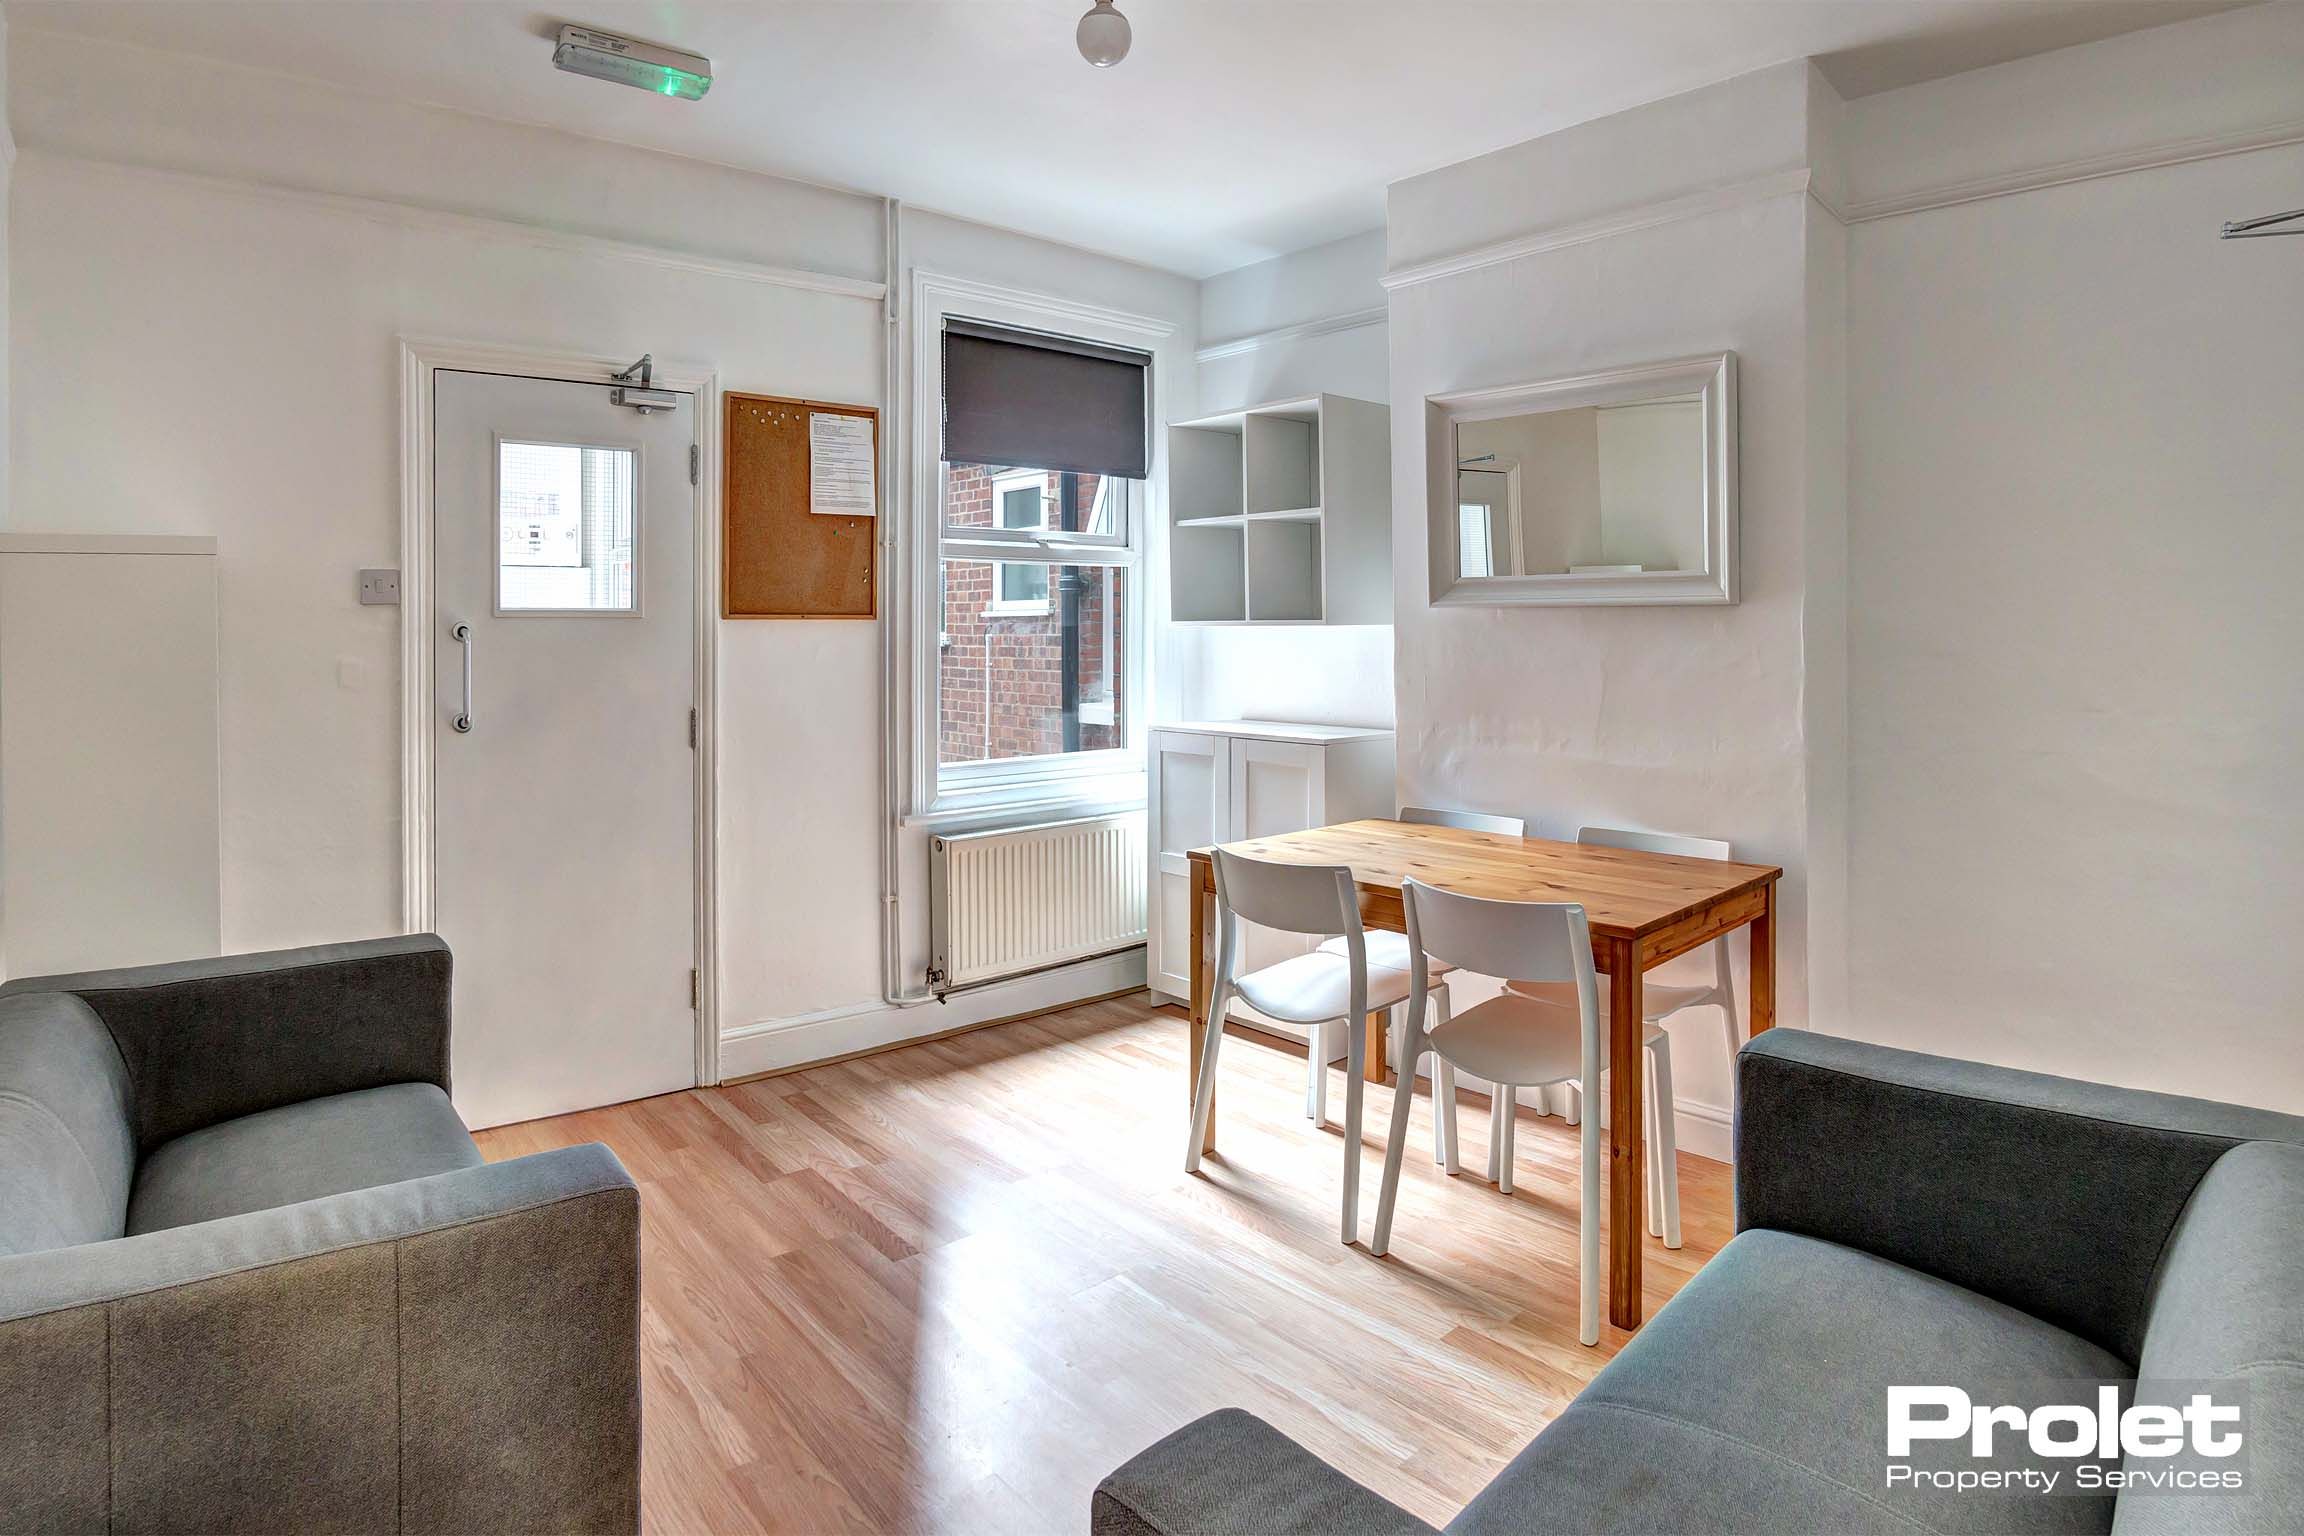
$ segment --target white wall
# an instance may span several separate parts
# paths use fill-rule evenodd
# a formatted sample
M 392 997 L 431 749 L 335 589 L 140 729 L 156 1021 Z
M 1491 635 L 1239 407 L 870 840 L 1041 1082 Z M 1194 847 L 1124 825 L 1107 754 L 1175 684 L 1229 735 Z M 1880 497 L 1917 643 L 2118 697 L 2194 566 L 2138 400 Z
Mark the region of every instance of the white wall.
M 2304 9 L 2288 0 L 2138 32 L 1859 99 L 1843 108 L 1845 188 L 1834 196 L 1861 220 L 1891 209 L 1988 196 L 2059 177 L 2116 174 L 2133 165 L 2199 159 L 2250 145 L 2296 140 L 2304 110 Z
M 456 232 L 408 227 L 254 192 L 58 158 L 29 146 L 18 164 L 16 366 L 42 387 L 17 394 L 13 524 L 24 529 L 212 533 L 219 539 L 222 645 L 223 944 L 231 951 L 393 931 L 399 923 L 398 611 L 356 605 L 355 571 L 399 561 L 397 338 L 407 334 L 718 362 L 728 387 L 873 403 L 878 398 L 877 305 Z M 870 625 L 724 625 L 721 677 L 725 1003 L 775 996 L 840 1001 L 877 990 L 877 656 Z M 805 901 L 781 872 L 814 870 Z
M 13 233 L 15 368 L 40 387 L 15 391 L 12 527 L 212 533 L 219 539 L 222 642 L 223 945 L 237 950 L 393 931 L 400 924 L 398 610 L 356 605 L 355 571 L 398 562 L 399 338 L 409 335 L 714 364 L 725 388 L 879 404 L 887 329 L 879 302 L 777 282 L 772 268 L 878 280 L 884 257 L 880 201 L 221 65 L 18 30 L 11 80 L 21 140 Z M 876 1013 L 881 991 L 882 672 L 876 623 L 723 622 L 719 636 L 721 1007 L 726 1028 Z M 913 217 L 912 260 L 971 276 L 1174 317 L 1179 340 L 1162 364 L 1189 396 L 1195 293 L 1190 281 L 955 221 Z M 931 1009 L 882 1026 L 883 1038 L 954 1022 Z M 924 914 L 924 877 L 913 860 L 907 901 Z
M 734 259 L 877 279 L 883 255 L 875 199 L 473 114 L 417 105 L 305 79 L 133 46 L 40 32 L 20 21 L 16 28 L 11 109 L 17 139 L 27 148 L 512 220 L 526 225 Z
M 1701 569 L 1703 498 L 1690 489 L 1704 483 L 1703 407 L 1698 401 L 1652 403 L 1596 409 L 1603 563 L 1636 563 L 1650 569 Z
M 1213 412 L 1325 390 L 1375 401 L 1386 399 L 1388 363 L 1384 308 L 1385 234 L 1379 229 L 1209 277 L 1199 286 L 1200 386 L 1204 410 Z
M 1850 1033 L 1904 1045 L 2142 1086 L 2304 1111 L 2296 1000 L 2304 991 L 2304 813 L 2304 697 L 2294 673 L 2304 649 L 2304 427 L 2304 241 L 2217 241 L 2221 222 L 2297 206 L 2304 145 L 2291 144 L 1858 222 L 1850 231 Z M 1992 176 L 2054 180 L 2075 159 L 2231 142 L 2304 119 L 2304 11 L 2270 6 L 2132 36 L 1848 104 L 1857 196 L 1878 205 Z
M 8 247 L 16 143 L 11 127 L 8 79 L 9 38 L 6 17 L 0 13 L 0 526 L 6 526 L 9 489 L 9 438 L 8 433 L 11 335 L 8 312 L 10 269 Z
M 1323 392 L 1382 402 L 1389 397 L 1389 364 L 1383 293 L 1384 234 L 1377 230 L 1217 275 L 1199 284 L 1198 331 L 1203 343 L 1197 368 L 1198 412 L 1208 414 Z M 1246 718 L 1389 726 L 1393 719 L 1393 639 L 1389 625 L 1302 627 L 1210 627 L 1178 630 L 1172 642 L 1173 665 L 1181 674 L 1181 717 L 1216 720 Z
M 16 146 L 11 126 L 8 81 L 8 31 L 6 14 L 0 11 L 0 529 L 8 526 L 10 466 L 9 424 L 11 332 L 9 322 L 9 239 Z M 4 934 L 0 934 L 0 956 L 5 954 Z M 5 924 L 5 911 L 0 909 L 0 926 Z
M 1390 202 L 1393 270 L 1460 256 L 1462 270 L 1395 287 L 1390 296 L 1401 798 L 1523 814 L 1542 834 L 1569 837 L 1585 822 L 1730 838 L 1741 858 L 1780 864 L 1779 1019 L 1797 1025 L 1809 1020 L 1809 869 L 1815 841 L 1809 783 L 1818 750 L 1830 774 L 1832 745 L 1808 740 L 1808 647 L 1837 640 L 1809 632 L 1810 520 L 1840 515 L 1811 482 L 1813 356 L 1812 321 L 1811 225 L 1826 216 L 1781 175 L 1805 169 L 1816 81 L 1804 64 L 1776 68 L 1394 185 Z M 1427 396 L 1719 351 L 1739 354 L 1743 601 L 1727 608 L 1435 608 L 1428 605 L 1424 513 Z M 1716 1014 L 1676 1022 L 1675 1073 L 1684 1111 L 1709 1127 L 1689 1143 L 1723 1152 L 1730 1087 Z M 1763 190 L 1658 222 L 1626 213 L 1700 189 L 1752 187 Z
M 2304 548 L 2303 271 L 2293 242 L 2218 242 L 2221 221 L 2291 207 L 2304 172 L 2304 7 L 2253 7 L 1845 103 L 1795 65 L 1750 76 L 1396 185 L 1391 228 L 1392 292 L 1402 795 L 1520 809 L 1548 831 L 1600 819 L 1732 837 L 1741 853 L 1786 865 L 1782 1019 L 1905 1046 L 2142 1086 L 2304 1110 L 2304 1055 L 2293 1044 L 2304 870 L 2304 714 L 2292 675 L 2304 614 L 2283 583 Z M 1421 401 L 1427 394 L 1724 347 L 1741 354 L 1744 602 L 1734 610 L 1434 610 L 1422 607 Z M 1682 1067 L 1683 1134 L 1727 1086 Z M 1703 1035 L 1682 1060 L 1717 1061 Z
M 1521 571 L 1565 571 L 1571 564 L 1599 562 L 1603 555 L 1599 415 L 1593 408 L 1538 412 L 1462 425 L 1454 447 L 1459 460 L 1492 454 L 1520 468 L 1518 523 Z M 1498 519 L 1489 544 L 1505 553 L 1491 568 L 1509 570 L 1513 520 L 1508 514 Z

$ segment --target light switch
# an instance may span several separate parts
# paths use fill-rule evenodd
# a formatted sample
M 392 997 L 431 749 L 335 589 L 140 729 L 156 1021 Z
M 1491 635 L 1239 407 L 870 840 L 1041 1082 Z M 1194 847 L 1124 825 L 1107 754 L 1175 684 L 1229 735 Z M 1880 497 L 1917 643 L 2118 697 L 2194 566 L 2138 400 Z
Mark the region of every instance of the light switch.
M 400 572 L 396 569 L 362 569 L 359 574 L 359 602 L 364 605 L 398 605 L 400 601 Z

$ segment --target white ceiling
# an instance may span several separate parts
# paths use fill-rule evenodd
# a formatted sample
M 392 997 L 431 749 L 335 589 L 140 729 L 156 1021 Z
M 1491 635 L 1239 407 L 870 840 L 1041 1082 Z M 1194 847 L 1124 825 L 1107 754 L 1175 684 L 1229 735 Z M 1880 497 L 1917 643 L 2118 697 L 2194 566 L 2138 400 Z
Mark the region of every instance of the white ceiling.
M 1386 182 L 1785 59 L 1817 55 L 1843 93 L 1858 94 L 2227 7 L 2233 0 L 1291 0 L 1119 0 L 1135 24 L 1135 50 L 1118 68 L 1096 71 L 1077 57 L 1071 31 L 1086 0 L 753 0 L 749 4 L 570 0 L 556 13 L 482 0 L 8 0 L 11 28 L 72 33 L 215 57 L 359 88 L 879 194 L 1200 277 L 1379 225 Z M 548 37 L 566 19 L 708 53 L 717 79 L 703 103 L 675 102 L 552 70 Z

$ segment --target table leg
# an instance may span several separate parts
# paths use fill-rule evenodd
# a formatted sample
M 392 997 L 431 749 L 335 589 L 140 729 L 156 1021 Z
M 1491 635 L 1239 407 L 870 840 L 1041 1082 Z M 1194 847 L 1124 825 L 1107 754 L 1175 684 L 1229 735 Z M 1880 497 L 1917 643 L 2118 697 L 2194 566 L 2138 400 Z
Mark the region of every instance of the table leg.
M 1368 1024 L 1364 1054 L 1363 1075 L 1365 1081 L 1381 1084 L 1389 1079 L 1388 1010 L 1372 1010 L 1367 1016 Z
M 1775 941 L 1773 903 L 1775 884 L 1771 882 L 1763 888 L 1761 913 L 1748 924 L 1750 951 L 1750 1033 L 1755 1036 L 1773 1026 L 1775 1012 Z
M 1211 867 L 1191 860 L 1190 927 L 1190 1027 L 1187 1072 L 1187 1114 L 1189 1122 L 1207 1035 L 1211 986 L 1209 946 L 1209 911 L 1213 896 Z M 1202 1154 L 1214 1153 L 1216 1118 L 1211 1094 L 1211 1108 L 1203 1138 Z
M 1616 941 L 1610 954 L 1608 1027 L 1610 1048 L 1607 1198 L 1609 1202 L 1608 1245 L 1609 1322 L 1620 1328 L 1636 1328 L 1642 1321 L 1641 1252 L 1646 1225 L 1643 1204 L 1646 1189 L 1643 1134 L 1645 1056 L 1644 1047 L 1642 956 L 1638 940 Z M 1597 1107 L 1588 1093 L 1584 1113 L 1595 1113 Z

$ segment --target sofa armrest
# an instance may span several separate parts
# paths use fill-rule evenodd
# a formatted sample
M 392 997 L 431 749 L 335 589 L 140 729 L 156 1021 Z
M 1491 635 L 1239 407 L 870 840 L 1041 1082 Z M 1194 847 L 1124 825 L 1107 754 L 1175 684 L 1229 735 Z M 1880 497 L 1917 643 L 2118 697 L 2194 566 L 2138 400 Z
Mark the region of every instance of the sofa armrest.
M 1436 1536 L 1433 1528 L 1334 1469 L 1270 1425 L 1241 1409 L 1225 1409 L 1202 1417 L 1151 1446 L 1103 1480 L 1092 1495 L 1090 1536 Z
M 1755 1037 L 1739 1055 L 1735 1141 L 1737 1228 L 1769 1227 L 1850 1245 L 1955 1283 L 2059 1325 L 2133 1363 L 2140 1352 L 2150 1289 L 2166 1241 L 2199 1180 L 2226 1149 L 2246 1140 L 2304 1141 L 2304 1119 L 2257 1109 L 2096 1084 L 1896 1050 L 1806 1031 L 1779 1029 Z
M 638 1194 L 613 1153 L 595 1144 L 107 1242 L 0 1258 L 0 1440 L 0 1507 L 31 1529 L 329 1529 L 632 1531 L 638 1526 Z
M 429 1082 L 449 1090 L 450 951 L 435 935 L 411 936 L 79 974 L 19 979 L 0 987 L 0 996 L 26 992 L 66 992 L 80 997 L 109 1027 L 133 1082 L 139 1154 L 186 1132 L 287 1103 L 401 1082 Z

